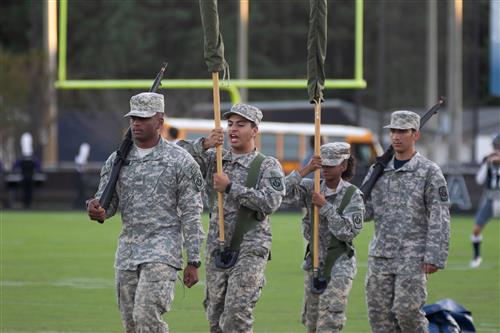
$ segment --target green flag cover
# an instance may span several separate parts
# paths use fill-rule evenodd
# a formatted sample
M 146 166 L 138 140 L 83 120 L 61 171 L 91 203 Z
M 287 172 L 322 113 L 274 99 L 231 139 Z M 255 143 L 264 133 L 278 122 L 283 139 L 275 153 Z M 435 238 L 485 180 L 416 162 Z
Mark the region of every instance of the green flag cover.
M 224 57 L 224 46 L 221 33 L 219 29 L 219 22 L 217 0 L 199 0 L 204 37 L 204 58 L 209 72 L 223 72 L 227 69 L 228 65 Z
M 309 27 L 307 45 L 307 65 L 308 87 L 308 93 L 311 104 L 315 101 L 319 102 L 323 102 L 323 92 L 325 81 L 325 75 L 324 64 L 326 56 L 327 38 L 327 0 L 309 0 L 310 6 L 309 23 Z

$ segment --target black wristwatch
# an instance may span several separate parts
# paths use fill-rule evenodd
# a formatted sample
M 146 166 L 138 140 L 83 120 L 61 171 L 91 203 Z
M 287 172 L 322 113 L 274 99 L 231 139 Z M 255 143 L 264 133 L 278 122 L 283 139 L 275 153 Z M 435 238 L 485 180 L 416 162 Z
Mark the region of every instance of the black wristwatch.
M 230 191 L 232 186 L 232 182 L 229 182 L 224 191 L 224 192 L 228 194 Z
M 192 261 L 188 262 L 188 265 L 193 267 L 198 268 L 201 266 L 201 262 L 199 261 Z

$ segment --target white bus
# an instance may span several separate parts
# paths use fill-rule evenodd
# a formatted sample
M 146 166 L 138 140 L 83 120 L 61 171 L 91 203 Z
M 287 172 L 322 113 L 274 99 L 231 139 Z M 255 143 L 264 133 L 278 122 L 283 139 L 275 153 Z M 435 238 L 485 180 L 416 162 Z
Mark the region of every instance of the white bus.
M 259 134 L 256 141 L 258 149 L 264 154 L 276 157 L 281 163 L 286 174 L 298 168 L 310 149 L 311 136 L 314 136 L 314 124 L 303 123 L 262 122 L 259 126 Z M 324 142 L 344 141 L 350 143 L 352 152 L 358 162 L 358 177 L 362 176 L 360 172 L 364 173 L 369 165 L 375 162 L 375 158 L 383 153 L 381 146 L 373 133 L 368 129 L 354 126 L 338 125 L 321 125 L 321 132 Z M 164 125 L 163 134 L 165 138 L 169 127 L 176 127 L 179 131 L 179 139 L 195 139 L 207 135 L 214 126 L 214 120 L 179 118 L 167 117 Z M 226 122 L 222 120 L 222 127 L 226 128 Z

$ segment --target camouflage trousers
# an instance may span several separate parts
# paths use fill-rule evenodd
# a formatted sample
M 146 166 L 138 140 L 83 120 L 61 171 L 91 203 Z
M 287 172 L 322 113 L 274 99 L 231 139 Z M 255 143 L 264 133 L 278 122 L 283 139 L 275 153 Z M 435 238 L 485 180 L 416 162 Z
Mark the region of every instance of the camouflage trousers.
M 367 273 L 365 283 L 366 298 L 369 320 L 371 328 L 374 333 L 428 333 L 428 322 L 423 311 L 421 309 L 425 303 L 427 296 L 427 292 L 426 288 L 427 280 L 426 276 L 421 270 L 421 259 L 402 259 L 404 260 L 369 257 Z
M 207 255 L 205 299 L 204 305 L 211 333 L 249 333 L 253 332 L 253 310 L 260 296 L 262 287 L 265 283 L 264 271 L 267 263 L 269 250 L 262 248 L 258 249 L 246 250 L 241 250 L 237 262 L 233 267 L 226 269 L 215 268 L 214 259 L 211 255 Z
M 162 318 L 162 314 L 169 312 L 174 296 L 174 291 L 177 272 L 173 267 L 163 263 L 145 263 L 138 266 L 138 270 L 116 270 L 116 284 L 118 305 L 120 309 L 124 332 L 129 333 L 165 333 L 169 331 L 167 323 Z
M 332 276 L 325 290 L 322 294 L 314 294 L 310 292 L 311 282 L 313 278 L 312 272 L 306 272 L 304 282 L 304 301 L 302 313 L 302 322 L 307 329 L 307 333 L 335 333 L 340 332 L 346 322 L 346 309 L 348 300 L 348 296 L 352 286 L 352 278 L 345 276 Z

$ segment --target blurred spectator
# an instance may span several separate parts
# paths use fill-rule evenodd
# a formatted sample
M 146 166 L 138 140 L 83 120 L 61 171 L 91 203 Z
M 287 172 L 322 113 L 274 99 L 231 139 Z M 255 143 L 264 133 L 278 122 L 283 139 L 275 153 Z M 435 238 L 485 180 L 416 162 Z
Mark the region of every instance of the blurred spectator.
M 495 137 L 492 142 L 494 151 L 483 159 L 482 163 L 476 175 L 476 182 L 480 185 L 485 185 L 486 189 L 486 193 L 480 205 L 475 217 L 475 224 L 472 231 L 471 240 L 473 247 L 473 259 L 470 264 L 471 268 L 478 268 L 482 260 L 480 252 L 480 246 L 482 239 L 481 233 L 483 228 L 493 216 L 497 217 L 500 216 L 500 132 Z
M 86 184 L 85 177 L 87 169 L 88 159 L 90 151 L 90 145 L 85 142 L 80 145 L 78 154 L 75 158 L 76 178 L 76 186 L 77 194 L 74 205 L 75 208 L 85 208 L 85 201 L 87 197 L 86 190 Z
M 168 128 L 167 135 L 167 140 L 172 143 L 176 143 L 178 140 L 179 132 L 178 128 L 172 126 Z
M 2 162 L 0 159 L 0 195 L 2 202 L 2 207 L 5 208 L 9 208 L 10 206 L 8 198 L 7 188 L 6 184 L 5 175 L 5 170 Z
M 21 184 L 23 191 L 23 203 L 25 208 L 30 208 L 32 203 L 34 182 L 34 173 L 40 171 L 40 165 L 39 161 L 34 158 L 33 153 L 33 149 L 32 138 L 31 134 L 26 132 L 21 137 L 21 144 L 22 156 L 15 163 L 13 167 L 13 171 L 20 173 L 22 177 Z

